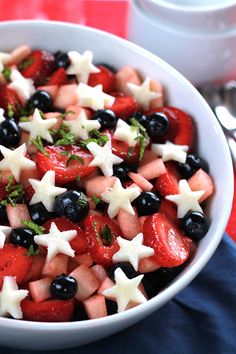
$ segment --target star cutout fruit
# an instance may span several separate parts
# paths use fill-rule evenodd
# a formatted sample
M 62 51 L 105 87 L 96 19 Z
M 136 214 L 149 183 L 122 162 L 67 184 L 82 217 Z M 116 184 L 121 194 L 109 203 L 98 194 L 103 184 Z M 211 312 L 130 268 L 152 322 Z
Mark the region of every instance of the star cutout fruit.
M 97 73 L 101 70 L 92 64 L 93 54 L 91 51 L 86 51 L 82 54 L 81 54 L 76 51 L 69 51 L 68 54 L 70 61 L 70 65 L 66 71 L 68 75 L 76 75 L 78 81 L 82 83 L 87 84 L 89 77 L 90 73 Z
M 30 139 L 34 139 L 38 137 L 36 136 L 39 136 L 45 140 L 50 143 L 53 143 L 53 140 L 49 132 L 49 131 L 57 122 L 57 118 L 43 119 L 42 118 L 38 109 L 36 108 L 33 115 L 32 120 L 28 122 L 23 122 L 19 123 L 19 126 L 24 130 L 30 133 L 29 138 Z
M 10 54 L 2 52 L 0 52 L 0 73 L 2 72 L 4 68 L 4 64 L 10 59 Z
M 114 139 L 125 142 L 131 147 L 135 146 L 137 144 L 137 140 L 139 135 L 139 131 L 137 127 L 131 126 L 121 119 L 119 119 L 117 123 L 117 126 L 113 136 Z
M 87 116 L 84 110 L 81 110 L 81 111 L 78 116 L 75 120 L 65 121 L 64 120 L 64 125 L 65 125 L 69 128 L 70 132 L 74 135 L 75 139 L 82 139 L 84 140 L 89 138 L 89 132 L 95 129 L 99 129 L 101 126 L 98 120 L 91 120 L 87 119 Z
M 206 192 L 202 190 L 198 191 L 192 191 L 187 181 L 183 179 L 179 181 L 179 194 L 173 195 L 167 195 L 165 198 L 170 201 L 174 202 L 177 206 L 177 217 L 179 218 L 183 218 L 188 211 L 197 211 L 202 212 L 202 208 L 200 206 L 198 201 L 199 201 L 202 196 L 202 195 Z
M 4 279 L 2 289 L 0 293 L 0 316 L 5 317 L 9 316 L 9 315 L 16 319 L 20 319 L 23 317 L 21 308 L 20 304 L 23 299 L 28 295 L 28 290 L 19 290 L 15 278 L 10 276 L 5 276 Z
M 91 152 L 94 157 L 94 159 L 90 162 L 89 166 L 98 166 L 106 177 L 111 177 L 113 174 L 113 165 L 115 164 L 119 164 L 124 160 L 119 157 L 113 154 L 112 151 L 111 141 L 109 139 L 103 147 L 94 142 L 90 142 L 87 146 L 88 150 Z
M 34 236 L 34 240 L 36 244 L 47 247 L 47 260 L 48 262 L 55 256 L 59 253 L 61 253 L 69 256 L 70 257 L 74 257 L 75 252 L 71 247 L 69 241 L 70 241 L 75 237 L 77 236 L 77 231 L 75 230 L 64 231 L 62 232 L 59 230 L 54 222 L 52 222 L 50 228 L 49 233 L 47 234 L 38 235 Z
M 1 123 L 6 119 L 4 115 L 4 109 L 0 108 L 0 123 Z
M 150 81 L 151 81 L 149 77 L 147 77 L 144 82 L 140 85 L 136 85 L 132 83 L 127 83 L 127 85 L 131 91 L 137 102 L 141 105 L 144 110 L 148 110 L 150 106 L 150 102 L 154 99 L 158 98 L 162 96 L 162 94 L 155 92 L 150 90 Z
M 66 188 L 56 187 L 55 184 L 55 171 L 48 170 L 45 174 L 41 180 L 41 181 L 34 179 L 29 178 L 29 182 L 33 188 L 34 189 L 34 193 L 32 198 L 29 203 L 29 205 L 33 205 L 42 202 L 46 209 L 50 212 L 54 211 L 55 198 L 59 195 L 63 193 L 68 190 Z
M 144 246 L 143 243 L 143 235 L 144 234 L 140 233 L 139 234 L 135 236 L 132 240 L 127 240 L 121 237 L 117 237 L 117 241 L 120 247 L 119 251 L 114 254 L 112 259 L 114 263 L 122 262 L 126 262 L 126 261 L 130 262 L 130 263 L 137 272 L 138 270 L 139 260 L 153 255 L 154 254 L 154 250 L 150 247 Z
M 0 170 L 4 171 L 8 171 L 10 170 L 16 181 L 19 182 L 19 180 L 20 174 L 22 169 L 30 169 L 35 167 L 36 169 L 36 164 L 31 160 L 25 157 L 27 149 L 25 144 L 23 144 L 14 150 L 9 149 L 1 145 L 0 146 L 0 150 L 3 156 L 3 158 L 0 162 Z
M 157 155 L 162 157 L 163 162 L 167 161 L 172 160 L 182 163 L 186 162 L 188 147 L 187 145 L 177 145 L 172 143 L 168 141 L 167 140 L 165 144 L 152 144 L 152 151 L 157 154 Z
M 131 279 L 128 278 L 122 270 L 121 268 L 117 268 L 114 273 L 114 276 L 116 285 L 110 288 L 103 291 L 102 294 L 106 297 L 111 298 L 115 298 L 118 306 L 118 312 L 123 312 L 131 301 L 135 303 L 140 304 L 146 302 L 147 300 L 146 298 L 138 288 L 139 285 L 144 275 L 140 275 Z
M 92 109 L 96 111 L 96 110 L 100 110 L 105 108 L 105 106 L 108 107 L 112 106 L 116 98 L 107 94 L 102 91 L 102 85 L 98 85 L 94 87 L 92 87 L 82 83 L 80 83 L 77 88 L 77 93 L 79 101 L 79 104 L 83 107 L 87 107 Z
M 134 200 L 140 195 L 140 191 L 138 187 L 130 187 L 125 189 L 122 186 L 120 181 L 117 177 L 114 185 L 113 188 L 107 188 L 105 192 L 101 194 L 101 196 L 102 200 L 108 203 L 109 203 L 108 211 L 107 211 L 110 218 L 113 218 L 118 214 L 119 210 L 123 209 L 132 215 L 135 215 L 135 213 L 131 203 Z
M 11 82 L 8 87 L 16 91 L 19 96 L 25 100 L 27 100 L 34 94 L 36 90 L 33 84 L 33 80 L 24 78 L 18 70 L 14 69 L 11 71 L 10 78 Z
M 4 247 L 5 241 L 7 237 L 11 232 L 12 228 L 8 226 L 0 226 L 0 249 L 2 249 Z

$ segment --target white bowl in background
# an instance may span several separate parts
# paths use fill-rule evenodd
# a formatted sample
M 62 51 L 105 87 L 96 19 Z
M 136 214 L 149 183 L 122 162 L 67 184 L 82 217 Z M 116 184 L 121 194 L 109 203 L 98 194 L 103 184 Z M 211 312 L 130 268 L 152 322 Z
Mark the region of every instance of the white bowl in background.
M 135 43 L 140 45 L 158 55 L 172 65 L 196 85 L 212 81 L 226 81 L 236 77 L 236 67 L 235 63 L 236 53 L 236 2 L 232 0 L 211 1 L 201 1 L 197 6 L 197 0 L 190 2 L 196 5 L 184 5 L 188 0 L 183 0 L 180 2 L 176 0 L 133 0 L 131 4 L 128 29 L 128 38 Z
M 132 65 L 142 74 L 158 80 L 163 84 L 167 91 L 170 104 L 174 105 L 188 112 L 194 117 L 198 133 L 198 153 L 209 162 L 211 174 L 215 183 L 216 191 L 208 206 L 207 210 L 211 223 L 208 233 L 200 242 L 195 255 L 190 263 L 172 284 L 162 291 L 155 297 L 143 304 L 127 311 L 104 318 L 79 322 L 57 323 L 46 323 L 0 318 L 0 344 L 11 347 L 26 349 L 42 350 L 49 349 L 61 349 L 89 343 L 107 336 L 126 328 L 146 317 L 166 303 L 180 291 L 189 284 L 194 277 L 198 274 L 212 256 L 222 237 L 230 214 L 233 194 L 233 176 L 232 165 L 229 150 L 223 133 L 210 108 L 197 91 L 185 78 L 169 65 L 151 53 L 129 42 L 107 33 L 97 30 L 81 26 L 56 22 L 30 21 L 15 21 L 0 23 L 0 50 L 11 50 L 21 44 L 26 43 L 35 48 L 44 48 L 52 51 L 61 50 L 66 51 L 74 49 L 82 52 L 88 49 L 93 50 L 95 62 L 106 62 L 118 68 L 128 64 Z

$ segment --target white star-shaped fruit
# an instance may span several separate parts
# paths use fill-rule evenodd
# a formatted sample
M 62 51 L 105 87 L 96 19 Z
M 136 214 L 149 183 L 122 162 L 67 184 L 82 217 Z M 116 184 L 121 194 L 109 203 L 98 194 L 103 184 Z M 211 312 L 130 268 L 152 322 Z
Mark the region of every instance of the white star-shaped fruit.
M 135 215 L 135 213 L 131 203 L 134 200 L 140 195 L 140 191 L 138 187 L 131 187 L 124 189 L 121 184 L 120 180 L 117 177 L 114 185 L 113 188 L 107 188 L 105 192 L 101 194 L 101 198 L 106 202 L 109 203 L 108 212 L 108 214 L 110 218 L 114 218 L 118 213 L 120 209 L 122 209 L 126 211 L 132 215 Z
M 93 53 L 90 51 L 86 51 L 82 54 L 81 54 L 76 51 L 69 51 L 68 54 L 70 61 L 70 65 L 67 70 L 67 74 L 72 75 L 76 75 L 78 81 L 87 84 L 89 77 L 90 73 L 97 73 L 101 70 L 92 64 L 93 57 Z
M 5 276 L 4 279 L 2 289 L 0 293 L 0 316 L 2 317 L 6 317 L 9 315 L 16 319 L 20 319 L 24 316 L 22 316 L 22 312 L 20 304 L 23 299 L 28 295 L 28 290 L 19 290 L 16 282 L 15 277 L 7 276 Z
M 114 254 L 112 259 L 114 263 L 121 262 L 126 262 L 126 261 L 130 262 L 133 267 L 137 272 L 138 270 L 139 260 L 153 255 L 154 254 L 154 250 L 150 247 L 144 246 L 143 243 L 143 235 L 144 234 L 140 233 L 138 235 L 131 240 L 127 240 L 121 237 L 117 237 L 117 241 L 120 247 L 119 251 Z
M 8 237 L 10 233 L 12 229 L 13 228 L 6 226 L 0 226 L 0 248 L 1 250 L 4 246 L 5 241 L 7 237 L 7 235 Z
M 4 64 L 9 60 L 10 56 L 10 54 L 2 52 L 0 52 L 0 73 L 2 72 L 4 68 Z
M 0 108 L 0 123 L 1 123 L 6 119 L 4 115 L 4 109 Z
M 164 144 L 152 144 L 152 151 L 158 155 L 158 156 L 162 156 L 162 159 L 165 163 L 165 161 L 172 160 L 177 161 L 181 163 L 185 163 L 186 162 L 188 147 L 187 145 L 177 145 L 168 141 Z
M 36 244 L 47 247 L 47 261 L 49 261 L 55 256 L 59 253 L 61 253 L 67 255 L 71 257 L 74 257 L 75 252 L 71 247 L 69 241 L 71 241 L 77 235 L 77 231 L 75 230 L 70 230 L 61 232 L 57 227 L 55 223 L 53 222 L 52 221 L 49 232 L 48 234 L 37 235 L 33 237 Z
M 34 139 L 38 136 L 39 136 L 45 140 L 50 143 L 53 143 L 53 140 L 49 132 L 49 131 L 53 126 L 53 125 L 57 123 L 57 118 L 43 119 L 42 118 L 38 109 L 35 109 L 33 116 L 31 121 L 27 122 L 23 122 L 19 123 L 19 126 L 24 130 L 30 133 L 29 137 L 30 139 Z
M 108 107 L 112 106 L 116 98 L 112 96 L 107 94 L 102 91 L 102 85 L 98 85 L 94 87 L 92 87 L 82 83 L 80 83 L 77 88 L 77 93 L 80 105 L 84 107 L 87 107 L 92 109 L 96 111 L 96 110 L 100 110 L 105 108 L 105 106 Z
M 185 214 L 189 211 L 197 211 L 202 212 L 202 209 L 199 204 L 199 200 L 205 192 L 205 191 L 201 190 L 197 191 L 192 191 L 187 181 L 183 179 L 179 181 L 179 194 L 173 195 L 168 195 L 167 194 L 166 199 L 173 202 L 177 205 L 177 217 L 179 218 L 183 218 Z
M 0 170 L 6 171 L 10 170 L 14 177 L 17 182 L 19 181 L 20 173 L 22 169 L 29 169 L 35 167 L 36 169 L 36 164 L 31 160 L 25 157 L 25 156 L 27 149 L 25 144 L 23 144 L 17 148 L 13 150 L 7 148 L 1 145 L 0 146 L 0 150 L 4 158 L 0 161 Z
M 94 142 L 90 142 L 87 146 L 88 150 L 91 152 L 94 157 L 94 159 L 90 162 L 89 166 L 98 166 L 106 177 L 111 177 L 113 174 L 113 165 L 115 164 L 119 164 L 124 160 L 119 157 L 113 154 L 112 151 L 111 141 L 109 139 L 103 147 Z
M 137 142 L 137 139 L 139 135 L 139 131 L 137 127 L 131 126 L 121 119 L 119 119 L 117 123 L 117 126 L 113 136 L 116 139 L 125 142 L 131 147 L 135 146 Z
M 45 174 L 41 180 L 34 179 L 29 178 L 29 182 L 33 188 L 35 193 L 34 193 L 32 198 L 28 204 L 33 205 L 37 203 L 42 202 L 46 209 L 50 212 L 54 211 L 55 198 L 59 195 L 63 193 L 68 190 L 66 188 L 56 187 L 55 184 L 55 171 L 48 170 Z
M 162 94 L 155 92 L 150 90 L 150 81 L 151 81 L 149 77 L 147 77 L 144 82 L 140 85 L 136 85 L 132 83 L 127 83 L 127 85 L 131 91 L 136 100 L 142 107 L 145 110 L 149 109 L 150 103 L 151 100 L 158 98 L 162 96 Z
M 64 122 L 65 125 L 69 128 L 71 133 L 74 135 L 75 139 L 79 139 L 80 138 L 84 140 L 89 138 L 89 132 L 93 130 L 94 129 L 99 129 L 101 126 L 98 120 L 91 120 L 87 119 L 87 116 L 84 110 L 81 110 L 81 111 L 78 116 L 75 120 L 65 121 Z
M 9 85 L 9 87 L 17 92 L 17 94 L 25 100 L 27 100 L 34 94 L 36 90 L 33 84 L 33 80 L 24 78 L 18 70 L 14 69 L 11 72 L 10 76 L 10 80 L 12 81 Z
M 131 279 L 128 278 L 122 270 L 121 268 L 117 268 L 114 273 L 115 281 L 116 285 L 110 288 L 103 291 L 102 294 L 106 297 L 111 298 L 115 298 L 118 306 L 118 312 L 123 312 L 131 301 L 140 304 L 146 302 L 147 300 L 146 298 L 138 288 L 139 285 L 144 275 L 140 275 Z

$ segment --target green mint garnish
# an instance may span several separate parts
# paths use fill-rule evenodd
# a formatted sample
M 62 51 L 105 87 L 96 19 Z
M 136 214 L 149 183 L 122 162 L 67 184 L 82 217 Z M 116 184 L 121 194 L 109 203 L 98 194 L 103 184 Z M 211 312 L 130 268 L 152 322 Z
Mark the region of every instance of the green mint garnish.
M 139 161 L 141 161 L 143 157 L 146 147 L 149 145 L 150 139 L 146 130 L 135 118 L 131 118 L 130 123 L 131 121 L 131 126 L 137 129 L 138 131 L 138 135 L 136 139 L 139 144 L 140 147 L 139 152 Z
M 112 242 L 112 233 L 110 227 L 107 225 L 104 226 L 106 227 L 100 229 L 100 235 L 103 245 L 108 246 L 110 246 Z
M 46 156 L 49 157 L 49 155 L 45 149 L 43 145 L 41 137 L 38 134 L 36 138 L 37 139 L 30 139 L 30 142 L 34 144 L 38 149 L 39 150 Z
M 26 256 L 37 256 L 39 253 L 40 252 L 39 248 L 35 250 L 33 245 L 32 244 L 29 248 L 27 254 L 26 252 Z
M 83 148 L 87 148 L 87 146 L 90 142 L 94 142 L 101 146 L 104 146 L 105 144 L 109 139 L 110 138 L 106 135 L 101 133 L 97 130 L 93 129 L 95 130 L 90 131 L 89 136 L 90 134 L 90 138 L 89 138 L 85 140 L 81 140 L 80 142 L 80 146 Z
M 75 114 L 77 113 L 71 110 L 67 111 L 63 112 L 65 113 L 61 113 L 59 117 L 63 119 L 65 117 L 70 114 Z
M 76 204 L 82 207 L 82 208 L 88 205 L 88 201 L 86 196 L 81 192 L 80 194 L 80 198 L 76 201 Z
M 76 178 L 77 181 L 80 181 L 81 177 L 79 173 Z
M 14 184 L 14 177 L 11 175 L 5 188 L 6 193 L 7 195 L 6 199 L 2 200 L 0 203 L 1 205 L 5 206 L 9 203 L 14 207 L 18 202 L 22 202 L 24 197 L 24 190 L 22 185 L 20 184 Z
M 39 235 L 44 234 L 45 228 L 41 226 L 38 225 L 32 221 L 22 220 L 21 219 L 21 223 L 26 226 L 30 229 L 35 232 L 35 234 Z
M 93 201 L 95 204 L 96 205 L 100 203 L 101 202 L 101 198 L 99 198 L 94 195 L 91 196 L 93 197 L 91 197 Z
M 20 69 L 18 70 L 23 70 L 28 68 L 33 62 L 33 60 L 31 59 L 27 59 L 25 60 L 20 64 L 19 64 L 18 68 Z
M 67 168 L 68 167 L 70 163 L 70 162 L 75 160 L 78 161 L 83 165 L 84 163 L 84 161 L 82 157 L 74 154 L 71 154 L 68 159 L 66 163 Z
M 69 131 L 69 128 L 64 125 L 63 124 L 59 130 L 52 130 L 51 133 L 54 139 L 54 144 L 58 146 L 59 145 L 72 145 L 76 144 L 74 135 Z
M 6 81 L 10 81 L 11 69 L 9 67 L 5 67 L 2 72 L 3 75 Z
M 13 118 L 14 114 L 13 106 L 10 104 L 8 104 L 7 115 L 9 118 Z
M 29 122 L 29 117 L 25 116 L 21 116 L 23 117 L 20 117 L 19 121 L 20 119 L 20 122 Z

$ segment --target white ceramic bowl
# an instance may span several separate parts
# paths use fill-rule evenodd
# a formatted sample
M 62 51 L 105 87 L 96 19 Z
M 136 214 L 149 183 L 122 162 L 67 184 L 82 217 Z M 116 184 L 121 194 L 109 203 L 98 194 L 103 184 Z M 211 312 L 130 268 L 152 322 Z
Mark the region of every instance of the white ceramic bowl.
M 40 350 L 47 349 L 60 349 L 85 344 L 107 336 L 126 328 L 144 318 L 165 304 L 180 291 L 189 284 L 194 277 L 198 274 L 212 256 L 221 239 L 227 223 L 230 213 L 233 194 L 233 176 L 231 160 L 226 141 L 221 129 L 209 107 L 192 85 L 181 75 L 169 65 L 151 53 L 129 42 L 109 34 L 93 29 L 75 25 L 52 22 L 30 21 L 0 23 L 0 50 L 10 50 L 24 42 L 35 48 L 42 48 L 54 51 L 61 49 L 65 51 L 74 49 L 82 52 L 87 49 L 91 49 L 94 54 L 95 62 L 106 62 L 118 68 L 130 63 L 143 74 L 159 80 L 166 88 L 170 103 L 188 112 L 194 117 L 198 132 L 198 153 L 209 162 L 211 174 L 214 179 L 216 190 L 215 194 L 208 206 L 208 212 L 211 223 L 209 231 L 205 237 L 199 244 L 197 251 L 192 261 L 175 281 L 167 288 L 146 303 L 122 313 L 99 319 L 80 322 L 60 323 L 50 323 L 30 322 L 5 318 L 0 318 L 0 344 L 11 347 Z

